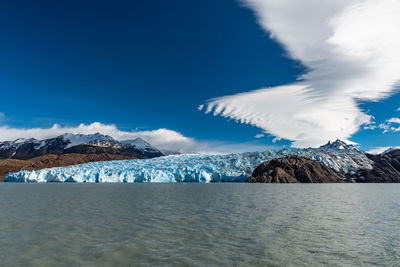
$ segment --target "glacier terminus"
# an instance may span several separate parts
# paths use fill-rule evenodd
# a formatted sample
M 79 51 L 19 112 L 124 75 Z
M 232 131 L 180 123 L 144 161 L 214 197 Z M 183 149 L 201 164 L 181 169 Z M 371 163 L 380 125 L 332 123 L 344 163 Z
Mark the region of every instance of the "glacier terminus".
M 339 173 L 351 173 L 361 169 L 372 169 L 372 164 L 363 151 L 338 140 L 318 148 L 292 149 L 285 149 L 277 151 L 253 152 L 230 154 L 193 154 L 173 155 L 150 159 L 142 159 L 99 162 L 94 162 L 64 167 L 52 168 L 30 171 L 22 170 L 15 173 L 8 173 L 5 177 L 5 182 L 98 182 L 121 183 L 146 182 L 245 182 L 257 166 L 263 162 L 276 158 L 294 155 L 310 158 L 326 165 Z

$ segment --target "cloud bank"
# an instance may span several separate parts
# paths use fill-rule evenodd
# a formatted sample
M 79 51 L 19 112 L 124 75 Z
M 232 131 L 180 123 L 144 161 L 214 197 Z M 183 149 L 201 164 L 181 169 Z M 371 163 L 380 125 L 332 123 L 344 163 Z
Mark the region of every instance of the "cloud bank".
M 227 153 L 251 151 L 262 151 L 268 149 L 265 145 L 261 145 L 250 143 L 244 143 L 240 144 L 234 143 L 214 141 L 200 141 L 187 137 L 176 131 L 164 128 L 147 131 L 120 131 L 115 124 L 103 124 L 99 122 L 95 122 L 90 124 L 80 124 L 74 127 L 65 127 L 55 124 L 51 127 L 47 128 L 15 128 L 4 125 L 0 127 L 0 141 L 7 141 L 14 140 L 18 138 L 34 138 L 39 140 L 56 137 L 65 133 L 84 134 L 90 134 L 99 133 L 110 136 L 117 140 L 125 140 L 134 139 L 140 137 L 153 145 L 163 151 L 171 151 L 183 153 Z
M 254 11 L 260 25 L 267 32 L 285 48 L 290 57 L 300 61 L 309 71 L 300 77 L 296 83 L 270 88 L 264 88 L 253 91 L 212 99 L 204 106 L 198 107 L 208 113 L 234 119 L 239 122 L 256 126 L 264 130 L 268 134 L 293 141 L 292 146 L 297 147 L 317 146 L 338 138 L 346 141 L 364 125 L 371 123 L 373 117 L 360 110 L 358 101 L 376 101 L 389 96 L 395 91 L 395 85 L 400 81 L 400 37 L 398 33 L 400 26 L 400 1 L 396 0 L 302 0 L 245 0 L 245 4 Z

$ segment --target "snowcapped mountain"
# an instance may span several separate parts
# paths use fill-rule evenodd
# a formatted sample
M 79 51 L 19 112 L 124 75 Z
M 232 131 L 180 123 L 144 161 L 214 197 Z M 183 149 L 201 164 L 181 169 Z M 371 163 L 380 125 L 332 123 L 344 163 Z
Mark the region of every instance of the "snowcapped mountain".
M 369 159 L 363 151 L 341 142 L 329 143 L 319 148 L 293 149 L 286 149 L 278 151 L 271 151 L 222 155 L 208 154 L 175 155 L 143 160 L 133 160 L 96 162 L 60 168 L 44 169 L 37 171 L 23 171 L 8 174 L 4 181 L 37 182 L 160 182 L 241 182 L 246 181 L 253 171 L 260 163 L 274 159 L 294 155 L 313 159 L 328 166 L 344 177 L 348 174 L 356 173 L 359 169 L 368 170 L 373 169 L 373 161 Z
M 26 159 L 47 154 L 59 154 L 63 153 L 65 147 L 68 145 L 69 141 L 60 136 L 55 138 L 43 140 L 29 139 L 19 139 L 12 141 L 0 142 L 0 158 Z
M 67 133 L 60 136 L 61 137 L 69 141 L 69 144 L 64 148 L 67 148 L 83 144 L 90 144 L 100 146 L 118 146 L 118 142 L 111 137 L 107 135 L 103 135 L 99 133 L 85 135 L 83 134 L 75 134 Z
M 348 144 L 338 139 L 332 143 L 330 141 L 326 144 L 320 147 L 322 149 L 349 149 L 357 149 L 356 147 L 350 144 Z
M 134 147 L 138 150 L 140 151 L 146 156 L 151 157 L 149 158 L 161 156 L 164 154 L 162 152 L 147 142 L 141 138 L 137 138 L 133 140 L 125 140 L 120 142 L 123 144 L 130 145 Z
M 148 143 L 141 139 L 137 141 L 133 140 L 131 145 L 128 141 L 120 142 L 109 136 L 98 133 L 85 135 L 83 134 L 77 134 L 67 133 L 57 137 L 43 140 L 29 139 L 19 139 L 12 141 L 0 142 L 0 158 L 26 159 L 49 154 L 56 154 L 56 155 L 73 153 L 86 154 L 102 154 L 100 153 L 116 154 L 141 158 L 164 156 L 162 153 Z
M 387 149 L 383 152 L 380 154 L 388 154 L 388 153 L 393 151 L 398 150 L 400 149 L 400 146 L 394 146 L 396 147 L 391 147 Z

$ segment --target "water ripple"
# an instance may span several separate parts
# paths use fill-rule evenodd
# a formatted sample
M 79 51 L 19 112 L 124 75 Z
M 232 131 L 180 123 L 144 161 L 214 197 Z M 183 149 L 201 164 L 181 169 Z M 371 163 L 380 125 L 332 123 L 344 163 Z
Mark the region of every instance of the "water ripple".
M 163 266 L 314 266 L 326 265 L 331 266 L 400 266 L 400 235 L 398 229 L 400 222 L 400 185 L 326 184 L 314 185 L 230 184 L 4 184 L 0 186 L 0 248 L 2 252 L 0 265 L 5 266 L 146 266 L 150 265 Z

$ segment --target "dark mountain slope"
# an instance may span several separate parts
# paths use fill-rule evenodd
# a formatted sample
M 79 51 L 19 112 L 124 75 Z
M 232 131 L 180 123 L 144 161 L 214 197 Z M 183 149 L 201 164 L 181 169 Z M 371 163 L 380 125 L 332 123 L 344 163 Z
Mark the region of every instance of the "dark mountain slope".
M 400 150 L 393 150 L 389 152 L 377 155 L 367 154 L 367 157 L 373 161 L 373 170 L 363 169 L 358 170 L 355 174 L 349 174 L 348 178 L 352 179 L 356 182 L 363 183 L 396 183 L 400 182 Z
M 277 158 L 259 165 L 254 171 L 248 182 L 271 183 L 328 183 L 339 182 L 343 181 L 339 177 L 333 170 L 326 166 L 321 164 L 314 160 L 302 157 L 294 156 L 282 158 Z

